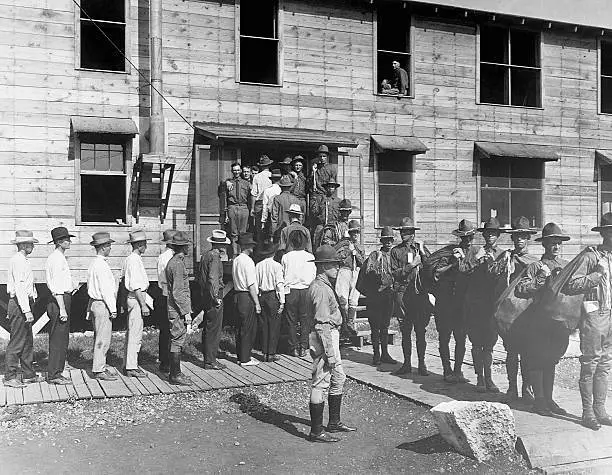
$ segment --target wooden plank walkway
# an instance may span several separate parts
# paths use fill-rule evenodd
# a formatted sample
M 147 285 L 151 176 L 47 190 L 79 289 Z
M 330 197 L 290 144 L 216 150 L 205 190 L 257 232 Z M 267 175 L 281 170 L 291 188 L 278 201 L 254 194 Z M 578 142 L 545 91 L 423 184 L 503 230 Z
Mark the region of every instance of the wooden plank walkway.
M 182 361 L 183 373 L 191 378 L 192 386 L 179 386 L 170 384 L 167 379 L 167 375 L 163 375 L 153 366 L 147 366 L 143 368 L 147 378 L 133 378 L 124 376 L 118 369 L 109 367 L 109 371 L 119 378 L 115 381 L 100 381 L 93 378 L 92 374 L 83 369 L 69 368 L 72 384 L 64 386 L 49 384 L 45 381 L 28 385 L 24 388 L 11 388 L 3 385 L 4 376 L 0 376 L 0 407 L 8 405 L 33 404 L 64 401 L 71 399 L 84 400 L 162 394 L 172 394 L 197 391 L 206 391 L 309 380 L 311 376 L 310 363 L 307 358 L 298 358 L 282 355 L 278 362 L 262 362 L 258 365 L 243 367 L 230 360 L 220 360 L 227 368 L 220 371 L 206 370 L 193 361 Z

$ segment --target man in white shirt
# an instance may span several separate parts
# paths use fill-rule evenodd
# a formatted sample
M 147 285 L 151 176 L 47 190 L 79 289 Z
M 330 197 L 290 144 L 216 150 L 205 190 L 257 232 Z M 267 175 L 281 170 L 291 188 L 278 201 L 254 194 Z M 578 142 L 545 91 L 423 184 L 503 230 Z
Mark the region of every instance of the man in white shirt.
M 261 314 L 255 265 L 251 257 L 256 244 L 251 233 L 243 233 L 239 238 L 240 254 L 234 258 L 232 269 L 233 282 L 236 295 L 235 299 L 240 325 L 237 333 L 236 348 L 239 364 L 245 366 L 257 365 L 259 362 L 251 357 L 252 348 L 257 332 L 257 315 Z
M 65 227 L 56 227 L 51 231 L 52 241 L 56 249 L 50 254 L 46 262 L 46 282 L 52 297 L 47 306 L 47 314 L 49 318 L 49 349 L 47 383 L 63 385 L 71 384 L 71 380 L 61 375 L 64 370 L 69 338 L 70 325 L 69 318 L 72 294 L 77 288 L 72 279 L 71 272 L 64 253 L 71 247 L 71 238 L 76 236 L 71 235 Z
M 162 254 L 158 257 L 157 266 L 158 284 L 162 292 L 159 316 L 159 337 L 158 348 L 159 370 L 163 373 L 169 373 L 170 369 L 170 329 L 167 310 L 168 286 L 166 276 L 166 267 L 171 258 L 175 255 L 172 247 L 168 244 L 172 239 L 177 231 L 172 229 L 169 229 L 163 232 L 163 237 L 162 242 L 166 244 L 166 248 Z
M 282 265 L 273 259 L 277 249 L 277 245 L 270 243 L 266 243 L 258 248 L 257 254 L 262 259 L 256 266 L 256 270 L 257 282 L 260 294 L 261 316 L 262 336 L 261 340 L 265 361 L 273 362 L 278 360 L 279 358 L 276 354 L 280 330 L 281 316 L 283 312 L 285 304 L 284 278 Z
M 271 231 L 270 227 L 271 223 L 271 218 L 272 206 L 274 201 L 274 197 L 280 195 L 281 191 L 282 191 L 278 183 L 282 177 L 280 170 L 274 169 L 271 173 L 271 177 L 272 185 L 263 192 L 262 205 L 263 206 L 260 226 L 263 234 L 262 234 L 264 238 L 271 237 Z
M 286 310 L 285 314 L 287 322 L 289 335 L 289 347 L 292 356 L 304 356 L 309 346 L 309 334 L 310 330 L 309 317 L 306 311 L 309 286 L 316 277 L 316 268 L 313 255 L 305 250 L 306 243 L 299 231 L 293 231 L 289 236 L 289 244 L 293 250 L 282 256 L 282 263 L 285 280 L 286 304 Z M 300 334 L 299 341 L 297 331 L 298 321 L 300 326 Z
M 261 171 L 254 175 L 253 178 L 251 192 L 253 198 L 254 206 L 253 204 L 252 214 L 254 225 L 254 230 L 255 240 L 259 242 L 259 236 L 261 233 L 261 222 L 263 207 L 263 194 L 266 189 L 272 186 L 271 175 L 269 168 L 273 161 L 266 155 L 262 155 L 257 164 Z
M 111 343 L 112 331 L 112 322 L 117 316 L 117 304 L 116 300 L 117 288 L 115 278 L 107 262 L 111 250 L 111 246 L 114 241 L 107 232 L 100 232 L 94 234 L 90 243 L 95 249 L 97 255 L 90 264 L 88 271 L 87 284 L 88 294 L 90 299 L 88 307 L 90 316 L 94 327 L 93 363 L 92 370 L 94 377 L 99 380 L 114 380 L 118 379 L 106 367 L 106 356 Z
M 124 367 L 124 374 L 129 377 L 146 378 L 146 374 L 138 367 L 138 356 L 141 346 L 143 327 L 143 317 L 148 317 L 151 311 L 147 302 L 149 281 L 141 256 L 146 251 L 148 238 L 143 230 L 139 230 L 129 233 L 129 242 L 132 247 L 132 253 L 126 258 L 123 268 L 123 275 L 127 292 L 128 325 L 125 338 Z
M 37 293 L 34 284 L 32 269 L 27 256 L 31 254 L 34 248 L 34 244 L 40 242 L 33 237 L 32 231 L 19 230 L 11 243 L 17 245 L 17 253 L 10 258 L 8 266 L 7 292 L 9 296 L 7 312 L 7 317 L 10 327 L 10 339 L 6 349 L 6 362 L 7 370 L 5 374 L 4 386 L 20 388 L 31 382 L 39 382 L 40 379 L 33 369 L 33 346 L 32 323 L 34 319 L 31 309 L 34 301 L 37 297 Z M 18 371 L 20 364 L 23 372 L 22 380 L 18 380 Z

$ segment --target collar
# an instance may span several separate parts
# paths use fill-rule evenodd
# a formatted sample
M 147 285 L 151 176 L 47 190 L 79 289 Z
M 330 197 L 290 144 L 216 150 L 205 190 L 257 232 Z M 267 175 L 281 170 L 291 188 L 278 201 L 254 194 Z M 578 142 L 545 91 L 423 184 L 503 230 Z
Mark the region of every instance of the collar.
M 515 249 L 512 250 L 512 254 L 521 257 L 519 256 L 524 256 L 524 255 L 528 254 L 528 250 L 526 248 L 521 251 L 518 251 Z
M 104 256 L 99 254 L 96 254 L 96 258 L 100 258 L 105 261 L 107 260 L 107 257 Z
M 496 245 L 489 246 L 488 244 L 485 244 L 483 247 L 484 250 L 487 251 L 491 250 L 494 251 L 498 251 L 498 246 Z
M 325 284 L 331 288 L 332 288 L 331 282 L 325 273 L 319 273 L 321 274 L 317 274 L 316 279 L 320 281 Z

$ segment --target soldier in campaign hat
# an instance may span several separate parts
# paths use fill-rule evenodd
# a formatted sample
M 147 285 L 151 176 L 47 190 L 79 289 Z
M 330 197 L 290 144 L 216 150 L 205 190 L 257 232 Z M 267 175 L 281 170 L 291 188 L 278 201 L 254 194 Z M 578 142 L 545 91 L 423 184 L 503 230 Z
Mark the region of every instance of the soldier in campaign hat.
M 331 225 L 335 227 L 335 225 L 339 219 L 340 213 L 339 207 L 341 200 L 335 196 L 335 190 L 341 186 L 335 179 L 327 182 L 322 186 L 326 193 L 312 196 L 310 206 L 311 220 L 313 228 L 313 246 L 317 248 L 321 241 L 323 227 Z
M 314 161 L 312 168 L 312 174 L 310 178 L 310 192 L 314 195 L 325 195 L 326 193 L 324 185 L 329 182 L 337 182 L 337 168 L 333 165 L 329 164 L 329 148 L 324 143 L 317 148 L 317 157 Z
M 290 224 L 290 219 L 289 210 L 292 205 L 299 204 L 299 200 L 289 191 L 293 188 L 293 183 L 289 175 L 283 175 L 279 181 L 279 185 L 281 189 L 281 193 L 273 198 L 271 209 L 271 233 L 275 242 L 280 241 L 280 233 L 282 229 Z

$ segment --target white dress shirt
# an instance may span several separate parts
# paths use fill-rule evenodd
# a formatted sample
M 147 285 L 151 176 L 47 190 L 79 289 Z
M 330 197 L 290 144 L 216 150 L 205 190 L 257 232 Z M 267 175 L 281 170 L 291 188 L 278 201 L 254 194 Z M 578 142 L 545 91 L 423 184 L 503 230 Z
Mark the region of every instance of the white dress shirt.
M 48 257 L 46 263 L 46 284 L 50 291 L 54 295 L 61 295 L 65 293 L 72 293 L 75 287 L 66 258 L 63 252 L 56 248 Z
M 166 267 L 169 261 L 174 255 L 174 251 L 168 247 L 158 258 L 157 264 L 158 284 L 162 291 L 163 296 L 168 297 L 168 286 L 166 276 Z
M 256 272 L 254 261 L 248 255 L 241 253 L 236 257 L 234 258 L 232 266 L 232 276 L 235 290 L 241 292 L 248 291 L 250 286 L 255 285 L 256 292 L 258 290 Z
M 251 193 L 255 201 L 256 200 L 263 200 L 263 194 L 266 189 L 272 186 L 271 178 L 271 173 L 269 169 L 265 169 L 254 175 L 252 184 Z
M 116 294 L 117 296 L 117 286 L 115 278 L 109 266 L 105 257 L 101 255 L 97 255 L 91 263 L 88 269 L 87 286 L 88 290 L 88 294 L 91 299 L 104 301 L 111 314 L 117 311 Z
M 276 290 L 276 293 L 280 303 L 284 305 L 285 301 L 284 279 L 283 268 L 281 264 L 275 261 L 273 257 L 269 257 L 259 262 L 256 266 L 256 270 L 257 282 L 260 292 L 264 292 Z
M 29 298 L 36 299 L 37 293 L 34 284 L 33 274 L 29 259 L 22 252 L 18 252 L 10 258 L 8 269 L 7 292 L 11 297 L 15 297 L 23 313 L 31 312 Z
M 263 204 L 262 202 L 263 207 L 262 214 L 262 223 L 266 222 L 269 214 L 271 214 L 271 210 L 273 202 L 273 198 L 281 193 L 281 187 L 276 183 L 267 188 L 263 193 Z
M 145 267 L 141 257 L 138 253 L 134 251 L 125 259 L 122 272 L 122 276 L 125 277 L 125 286 L 128 291 L 131 292 L 138 290 L 145 292 L 148 288 L 149 282 Z
M 283 255 L 282 260 L 282 264 L 284 272 L 286 293 L 289 293 L 291 289 L 304 289 L 308 288 L 316 276 L 316 266 L 314 262 L 314 255 L 304 250 L 291 251 Z

